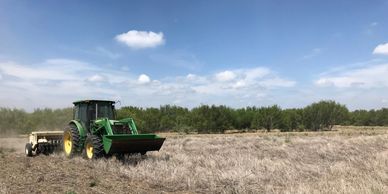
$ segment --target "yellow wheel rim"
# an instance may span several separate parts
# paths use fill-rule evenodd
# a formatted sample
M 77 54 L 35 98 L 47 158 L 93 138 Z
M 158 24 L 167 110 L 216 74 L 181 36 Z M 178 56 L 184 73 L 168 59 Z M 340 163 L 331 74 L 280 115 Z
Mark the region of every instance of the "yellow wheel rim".
M 70 155 L 72 151 L 72 141 L 71 132 L 68 131 L 64 133 L 64 148 L 66 155 Z
M 93 147 L 91 143 L 89 141 L 86 146 L 86 153 L 88 158 L 91 159 L 92 159 L 93 155 Z

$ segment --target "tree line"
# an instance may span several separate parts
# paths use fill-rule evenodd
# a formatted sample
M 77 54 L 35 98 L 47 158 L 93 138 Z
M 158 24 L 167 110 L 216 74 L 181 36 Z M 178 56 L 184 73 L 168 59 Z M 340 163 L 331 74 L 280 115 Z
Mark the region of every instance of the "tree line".
M 54 130 L 63 129 L 65 125 L 69 122 L 72 117 L 73 112 L 72 108 L 54 109 L 47 108 L 43 109 L 35 109 L 31 114 L 21 109 L 0 108 L 0 134 L 16 134 L 27 133 L 31 131 L 40 130 Z
M 170 132 L 170 131 L 187 133 L 191 132 L 204 133 L 222 133 L 226 130 L 250 130 L 263 129 L 269 131 L 276 129 L 283 131 L 312 131 L 331 130 L 334 125 L 378 126 L 388 126 L 388 109 L 384 108 L 376 110 L 361 110 L 349 111 L 346 106 L 333 101 L 320 101 L 309 105 L 303 108 L 283 109 L 276 105 L 263 107 L 258 107 L 232 108 L 221 105 L 203 105 L 190 109 L 183 107 L 172 105 L 164 105 L 157 108 L 144 108 L 131 106 L 123 107 L 117 110 L 117 115 L 118 119 L 129 117 L 134 118 L 139 129 L 142 133 L 153 132 Z M 20 109 L 14 109 L 0 108 L 0 133 L 25 133 L 34 130 L 46 130 L 61 129 L 65 127 L 68 122 L 72 117 L 72 108 L 56 109 L 37 109 L 30 113 Z

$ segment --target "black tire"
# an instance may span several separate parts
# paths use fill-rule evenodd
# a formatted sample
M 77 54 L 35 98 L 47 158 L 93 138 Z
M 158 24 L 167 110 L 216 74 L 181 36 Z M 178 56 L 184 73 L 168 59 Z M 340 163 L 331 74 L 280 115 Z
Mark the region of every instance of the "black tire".
M 47 156 L 48 155 L 52 154 L 53 152 L 52 145 L 48 144 L 44 144 L 43 146 L 42 144 L 42 153 Z
M 104 157 L 105 153 L 103 147 L 102 138 L 96 135 L 88 135 L 85 141 L 85 147 L 83 152 L 84 158 L 89 159 L 97 159 L 103 157 Z M 92 147 L 91 152 L 90 149 L 89 151 L 90 147 Z
M 40 147 L 42 146 L 37 145 L 35 147 L 35 155 L 39 155 L 41 152 L 40 148 L 41 149 Z
M 25 152 L 27 157 L 32 157 L 32 144 L 31 143 L 27 143 L 25 146 Z
M 39 151 L 36 153 L 40 154 L 43 153 L 41 154 L 47 155 L 46 152 L 45 146 L 42 144 L 38 144 L 37 150 Z
M 67 157 L 71 158 L 72 157 L 76 154 L 77 154 L 80 146 L 80 137 L 79 132 L 77 128 L 74 124 L 69 124 L 69 126 L 65 128 L 62 142 L 63 148 L 63 150 L 66 156 Z M 64 144 L 69 143 L 69 139 L 66 138 L 68 138 L 67 135 L 70 135 L 70 139 L 71 145 L 67 144 L 67 148 L 66 145 Z

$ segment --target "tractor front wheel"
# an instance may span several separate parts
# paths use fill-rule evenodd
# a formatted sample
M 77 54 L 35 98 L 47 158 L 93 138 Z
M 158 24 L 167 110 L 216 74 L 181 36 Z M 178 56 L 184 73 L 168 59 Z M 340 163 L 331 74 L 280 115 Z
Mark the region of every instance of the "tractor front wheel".
M 100 158 L 104 156 L 104 152 L 103 145 L 101 137 L 100 137 L 96 135 L 88 135 L 86 139 L 85 144 L 84 157 L 88 159 L 96 159 Z
M 67 157 L 71 157 L 76 153 L 79 146 L 79 134 L 78 130 L 75 125 L 70 124 L 65 130 L 63 136 L 63 149 Z

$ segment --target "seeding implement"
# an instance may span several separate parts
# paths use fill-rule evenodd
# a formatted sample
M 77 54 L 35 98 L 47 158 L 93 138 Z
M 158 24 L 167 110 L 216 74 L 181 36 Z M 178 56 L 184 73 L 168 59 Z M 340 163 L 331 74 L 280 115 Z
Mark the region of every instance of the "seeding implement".
M 62 146 L 61 145 L 63 135 L 63 131 L 38 131 L 36 132 L 31 132 L 29 135 L 29 140 L 27 144 L 25 146 L 25 154 L 30 157 L 34 155 L 32 154 L 35 153 L 35 155 L 39 155 L 41 153 L 47 155 L 53 152 Z

